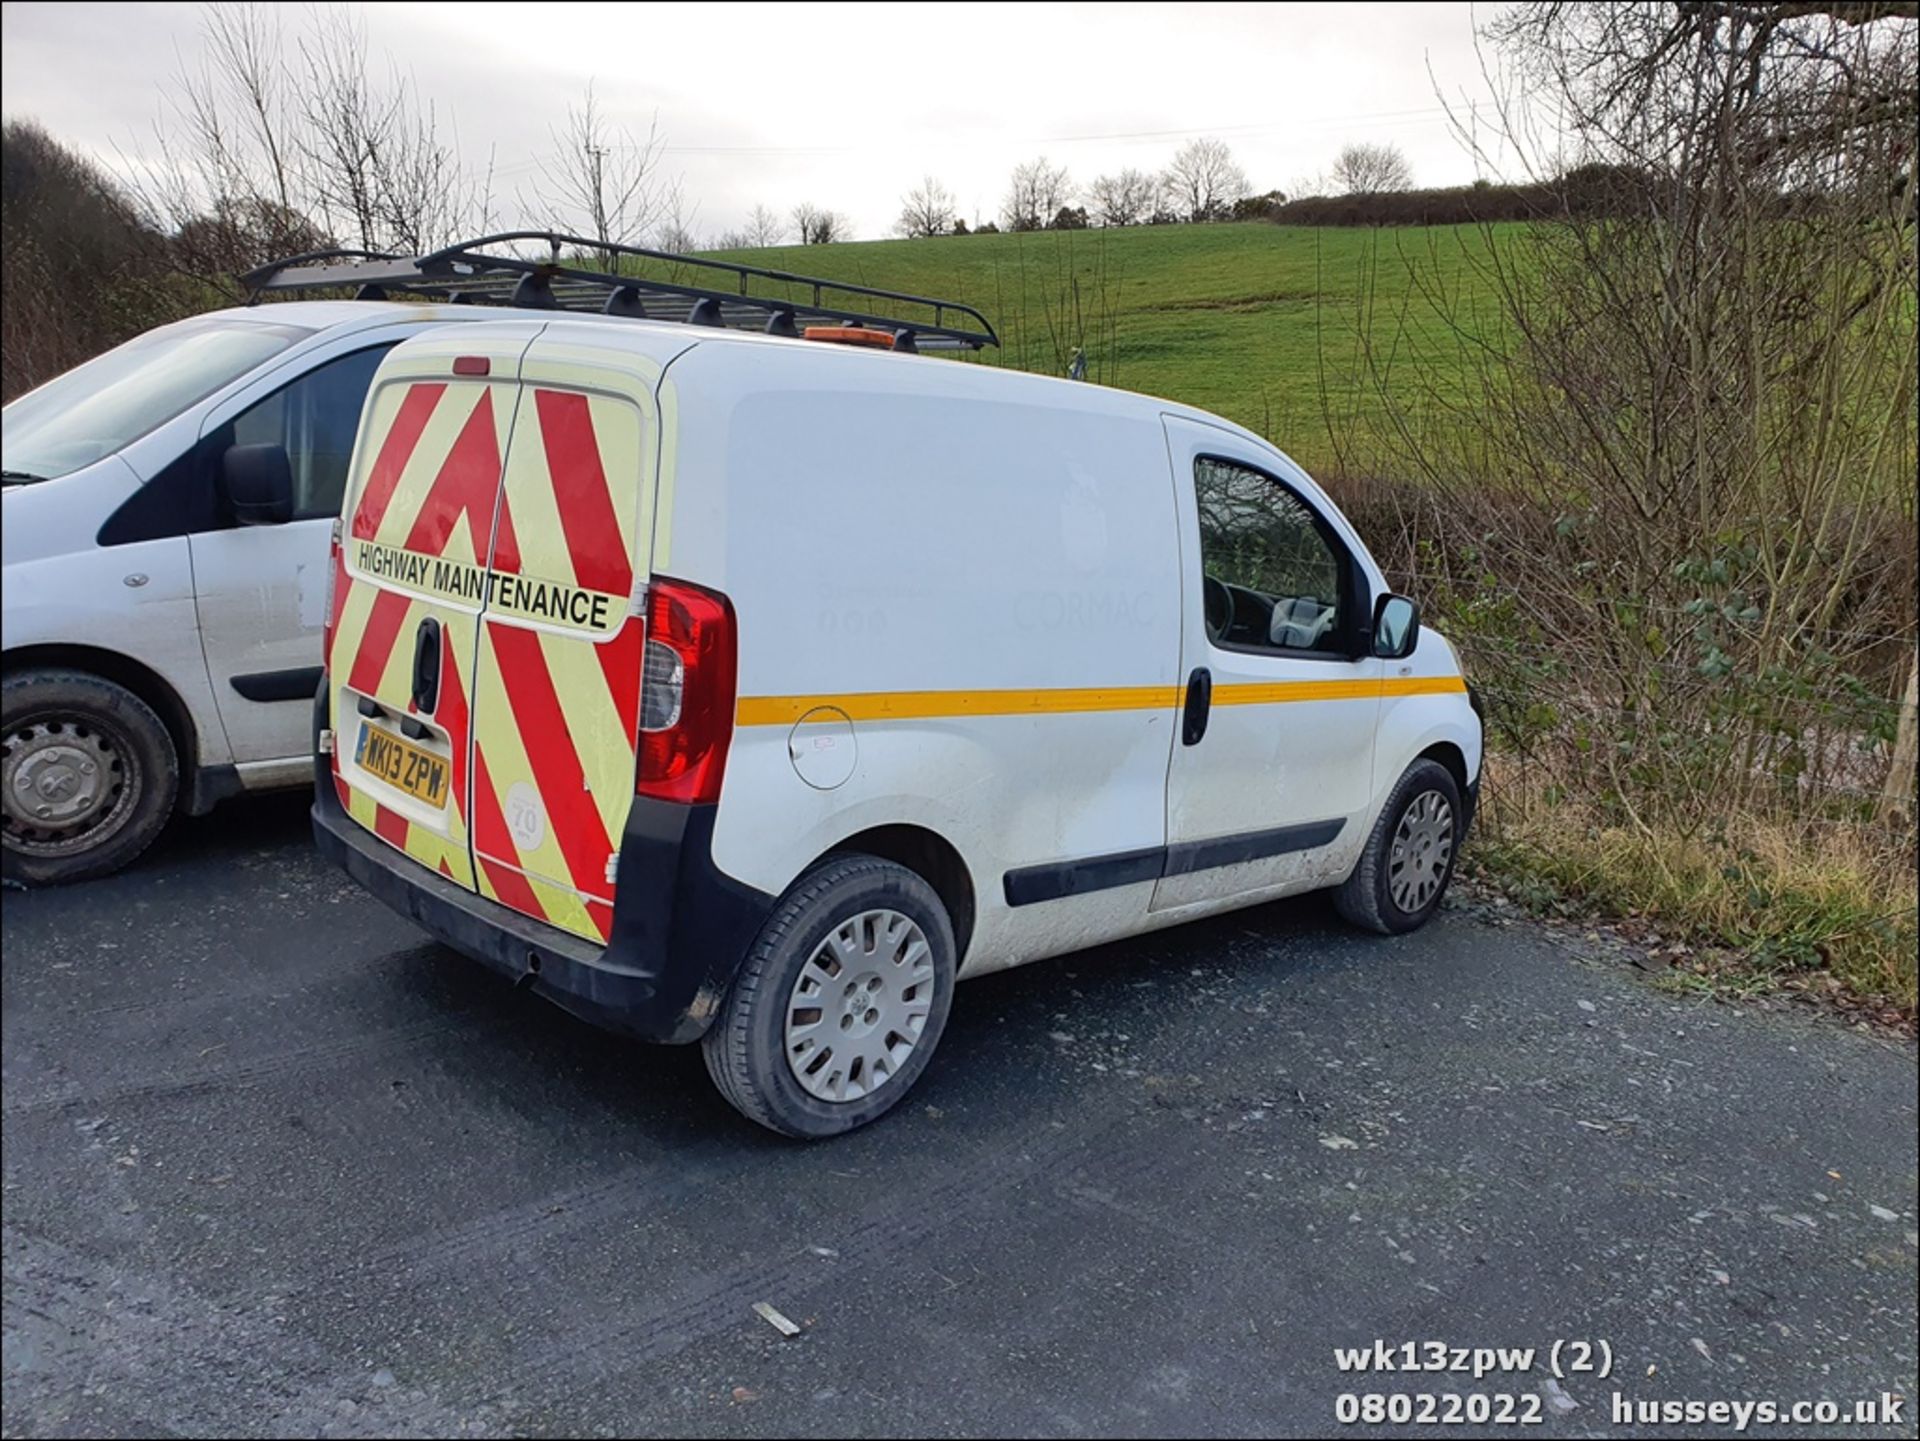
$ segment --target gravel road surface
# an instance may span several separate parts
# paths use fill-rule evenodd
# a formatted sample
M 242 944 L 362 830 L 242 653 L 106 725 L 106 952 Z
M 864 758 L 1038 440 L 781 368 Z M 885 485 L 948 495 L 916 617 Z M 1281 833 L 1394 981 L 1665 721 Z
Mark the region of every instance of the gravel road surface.
M 966 984 L 936 1062 L 910 1100 L 880 1125 L 826 1146 L 786 1143 L 738 1119 L 710 1088 L 696 1050 L 642 1048 L 593 1031 L 433 944 L 319 863 L 308 848 L 303 798 L 242 802 L 174 829 L 136 870 L 102 883 L 4 898 L 4 1430 L 7 1435 L 297 1434 L 1326 1434 L 1342 1393 L 1510 1394 L 1542 1416 L 1534 1435 L 1616 1435 L 1609 1399 L 1906 1400 L 1901 1423 L 1865 1434 L 1914 1435 L 1916 1372 L 1916 1065 L 1912 1047 L 1813 1017 L 1678 997 L 1608 956 L 1463 908 L 1396 942 L 1353 933 L 1318 898 L 1282 903 Z M 1334 1350 L 1379 1342 L 1539 1348 L 1531 1368 L 1502 1374 L 1342 1374 Z M 1550 1374 L 1554 1341 L 1607 1343 L 1613 1374 Z M 753 1310 L 761 1301 L 803 1328 L 789 1340 Z M 1837 1424 L 1767 1434 L 1864 1434 Z

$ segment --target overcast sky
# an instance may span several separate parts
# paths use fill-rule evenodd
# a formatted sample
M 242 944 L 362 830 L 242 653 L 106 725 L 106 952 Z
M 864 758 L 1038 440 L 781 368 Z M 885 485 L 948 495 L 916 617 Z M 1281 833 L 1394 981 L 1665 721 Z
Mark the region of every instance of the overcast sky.
M 1211 134 L 1228 142 L 1256 189 L 1293 189 L 1301 178 L 1326 171 L 1341 144 L 1357 138 L 1398 143 L 1422 185 L 1470 181 L 1476 165 L 1450 130 L 1435 87 L 1455 101 L 1484 94 L 1472 37 L 1497 4 L 826 5 L 358 4 L 376 63 L 395 65 L 452 120 L 468 163 L 481 167 L 491 151 L 504 220 L 521 221 L 514 202 L 553 148 L 551 132 L 591 81 L 610 116 L 642 133 L 657 112 L 668 172 L 681 174 L 702 236 L 739 225 L 757 201 L 785 211 L 804 199 L 846 212 L 861 239 L 887 234 L 906 191 L 926 172 L 945 181 L 969 222 L 996 214 L 1011 166 L 1043 152 L 1082 181 L 1126 165 L 1157 170 L 1185 138 Z M 197 4 L 10 3 L 0 13 L 5 115 L 36 118 L 58 137 L 117 167 L 124 153 L 153 149 L 153 129 L 174 74 L 200 54 Z M 303 24 L 303 7 L 285 6 L 285 25 Z

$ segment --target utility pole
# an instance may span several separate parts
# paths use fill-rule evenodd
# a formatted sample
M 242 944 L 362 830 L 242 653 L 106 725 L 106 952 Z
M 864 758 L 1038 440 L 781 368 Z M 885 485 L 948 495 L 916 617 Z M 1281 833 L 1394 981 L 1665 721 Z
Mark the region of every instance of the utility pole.
M 605 246 L 610 239 L 605 204 L 603 177 L 603 162 L 607 152 L 605 147 L 590 143 L 586 147 L 590 163 L 592 207 L 596 238 Z M 603 251 L 606 261 L 611 265 L 611 251 Z

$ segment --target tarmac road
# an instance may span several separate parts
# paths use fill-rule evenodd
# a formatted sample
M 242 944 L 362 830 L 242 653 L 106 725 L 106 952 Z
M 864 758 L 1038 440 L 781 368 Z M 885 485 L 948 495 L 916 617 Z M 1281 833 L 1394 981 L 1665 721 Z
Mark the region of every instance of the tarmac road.
M 738 1119 L 711 1090 L 696 1051 L 640 1048 L 592 1031 L 433 944 L 318 863 L 307 845 L 303 797 L 241 803 L 175 829 L 135 871 L 102 883 L 4 898 L 4 1434 L 158 1434 L 1327 1434 L 1341 1393 L 1507 1393 L 1542 1416 L 1535 1435 L 1616 1435 L 1609 1399 L 1906 1399 L 1901 1423 L 1865 1434 L 1914 1435 L 1916 1371 L 1916 1067 L 1912 1048 L 1813 1018 L 1669 996 L 1621 963 L 1464 909 L 1391 943 L 1344 929 L 1319 899 L 1283 903 L 967 984 L 935 1063 L 909 1102 L 878 1126 L 826 1146 L 788 1144 Z M 1377 1341 L 1541 1348 L 1530 1370 L 1507 1374 L 1342 1374 L 1333 1350 Z M 1550 1378 L 1553 1341 L 1608 1342 L 1614 1372 Z M 751 1309 L 764 1300 L 805 1328 L 787 1340 Z M 1766 1434 L 1864 1434 L 1838 1424 Z

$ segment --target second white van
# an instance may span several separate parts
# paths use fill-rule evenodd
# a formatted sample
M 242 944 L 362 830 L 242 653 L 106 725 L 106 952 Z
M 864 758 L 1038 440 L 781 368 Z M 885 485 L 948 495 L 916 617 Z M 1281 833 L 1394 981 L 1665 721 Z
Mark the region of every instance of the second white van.
M 1455 651 L 1389 588 L 1358 535 L 1302 469 L 1257 436 L 1202 412 L 1140 395 L 861 345 L 642 321 L 615 327 L 554 318 L 465 325 L 402 342 L 374 376 L 337 531 L 316 744 L 316 833 L 323 852 L 427 931 L 587 1018 L 651 1041 L 701 1042 L 718 1088 L 747 1117 L 795 1137 L 845 1132 L 894 1106 L 929 1064 L 961 979 L 1297 892 L 1331 887 L 1345 916 L 1383 933 L 1413 930 L 1436 911 L 1475 808 L 1482 728 Z

